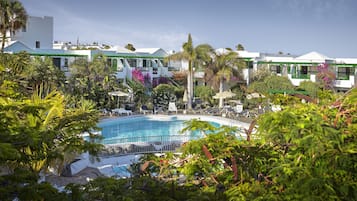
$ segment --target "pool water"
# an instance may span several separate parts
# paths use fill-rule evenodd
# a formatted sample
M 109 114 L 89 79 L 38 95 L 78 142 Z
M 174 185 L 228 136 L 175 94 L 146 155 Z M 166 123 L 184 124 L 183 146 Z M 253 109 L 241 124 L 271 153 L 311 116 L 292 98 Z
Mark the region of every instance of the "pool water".
M 199 132 L 193 132 L 181 134 L 180 131 L 185 127 L 183 121 L 174 117 L 168 118 L 151 118 L 144 116 L 140 117 L 135 117 L 122 119 L 120 118 L 107 120 L 100 122 L 98 126 L 102 129 L 101 133 L 104 138 L 102 141 L 103 144 L 112 144 L 132 142 L 147 142 L 178 141 L 196 139 L 202 137 Z M 212 121 L 211 124 L 217 127 L 221 125 Z

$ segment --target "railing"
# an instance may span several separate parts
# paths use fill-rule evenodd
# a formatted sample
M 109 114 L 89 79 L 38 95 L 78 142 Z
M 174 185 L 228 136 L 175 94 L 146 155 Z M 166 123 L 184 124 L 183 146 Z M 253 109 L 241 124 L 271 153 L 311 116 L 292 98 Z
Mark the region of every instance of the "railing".
M 169 71 L 179 71 L 180 69 L 181 68 L 175 67 L 170 67 L 169 65 L 168 70 Z
M 145 136 L 135 137 L 123 138 L 108 140 L 104 140 L 106 145 L 104 150 L 102 151 L 100 155 L 103 156 L 124 155 L 131 154 L 149 153 L 153 153 L 173 151 L 177 150 L 182 144 L 188 141 L 196 138 L 192 136 L 184 135 L 173 135 L 169 136 Z
M 292 78 L 295 79 L 310 79 L 310 74 L 292 74 Z
M 350 76 L 348 75 L 338 75 L 336 79 L 337 80 L 349 80 L 350 78 Z

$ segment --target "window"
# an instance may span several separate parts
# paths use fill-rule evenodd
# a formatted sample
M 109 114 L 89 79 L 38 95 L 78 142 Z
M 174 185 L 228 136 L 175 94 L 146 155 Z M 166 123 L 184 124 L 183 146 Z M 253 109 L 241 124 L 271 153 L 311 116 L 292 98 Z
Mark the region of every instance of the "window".
M 129 62 L 130 67 L 137 67 L 137 63 L 136 59 L 128 59 L 128 64 Z
M 112 69 L 113 71 L 117 71 L 117 59 L 113 59 L 112 62 Z
M 35 48 L 40 48 L 40 41 L 36 41 L 35 46 L 37 47 Z
M 61 66 L 61 58 L 52 58 L 53 64 L 55 67 L 60 68 Z
M 317 66 L 311 66 L 309 72 L 311 74 L 317 74 L 318 73 L 317 69 Z
M 253 69 L 253 62 L 251 61 L 247 61 L 246 64 L 249 69 Z
M 106 62 L 107 62 L 107 65 L 111 66 L 112 62 L 112 61 L 109 57 Z
M 25 24 L 22 28 L 22 32 L 26 32 L 27 30 L 27 28 Z
M 64 61 L 64 67 L 68 67 L 68 58 L 65 58 Z
M 147 60 L 143 59 L 143 67 L 147 67 Z
M 339 80 L 349 80 L 349 75 L 350 77 L 351 72 L 349 67 L 338 67 L 338 71 L 337 78 Z
M 301 66 L 301 68 L 300 73 L 305 75 L 308 74 L 308 66 Z
M 274 73 L 278 73 L 277 74 L 281 73 L 280 66 L 278 65 L 272 65 L 274 66 L 270 66 L 270 71 Z

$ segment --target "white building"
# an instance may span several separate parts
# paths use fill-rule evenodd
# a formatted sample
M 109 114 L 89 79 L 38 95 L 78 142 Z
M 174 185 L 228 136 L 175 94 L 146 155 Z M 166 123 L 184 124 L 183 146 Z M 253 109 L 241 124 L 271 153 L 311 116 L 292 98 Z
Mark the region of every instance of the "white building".
M 77 50 L 71 49 L 72 44 L 68 43 L 53 43 L 53 17 L 36 17 L 30 16 L 25 28 L 16 32 L 16 33 L 6 45 L 4 51 L 10 53 L 16 53 L 22 51 L 26 51 L 32 56 L 47 56 L 52 57 L 54 65 L 58 67 L 68 75 L 70 65 L 76 58 L 83 57 L 91 61 L 96 54 L 102 54 L 106 56 L 108 63 L 116 73 L 117 78 L 122 79 L 131 79 L 133 70 L 139 70 L 145 75 L 149 75 L 152 80 L 161 77 L 171 77 L 174 71 L 188 70 L 188 61 L 166 61 L 164 60 L 169 54 L 164 50 L 160 48 L 140 48 L 135 51 L 130 51 L 125 48 L 116 46 L 109 49 L 103 49 L 99 46 L 95 49 Z M 317 70 L 317 66 L 323 63 L 327 63 L 336 75 L 335 88 L 342 90 L 346 90 L 357 85 L 357 58 L 331 58 L 316 52 L 312 52 L 299 56 L 276 54 L 268 54 L 256 52 L 241 51 L 237 51 L 238 55 L 247 62 L 247 68 L 243 70 L 243 76 L 247 84 L 250 85 L 250 78 L 254 72 L 261 68 L 268 68 L 272 73 L 283 76 L 287 76 L 296 87 L 304 80 L 316 81 Z M 196 78 L 203 78 L 203 72 L 195 72 Z M 222 49 L 216 50 L 223 52 L 228 50 Z
M 300 56 L 282 55 L 263 55 L 255 60 L 256 68 L 268 68 L 272 73 L 283 76 L 287 76 L 295 86 L 299 86 L 301 82 L 309 80 L 316 83 L 317 79 L 316 76 L 318 72 L 317 67 L 322 64 L 328 64 L 330 70 L 336 74 L 336 80 L 334 84 L 334 87 L 339 90 L 346 90 L 356 86 L 357 68 L 357 58 L 331 58 L 317 52 L 311 52 Z
M 52 49 L 53 37 L 54 30 L 53 25 L 53 17 L 43 16 L 45 17 L 39 17 L 29 16 L 25 27 L 19 30 L 13 35 L 10 38 L 11 41 L 20 41 L 28 47 L 32 49 Z

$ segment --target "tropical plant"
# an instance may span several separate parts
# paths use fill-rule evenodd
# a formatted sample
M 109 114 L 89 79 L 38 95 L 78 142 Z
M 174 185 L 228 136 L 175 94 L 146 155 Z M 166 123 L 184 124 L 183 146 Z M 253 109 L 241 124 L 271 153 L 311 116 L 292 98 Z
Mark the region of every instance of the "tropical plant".
M 24 69 L 24 73 L 27 75 L 26 80 L 30 89 L 32 93 L 41 89 L 44 96 L 45 96 L 54 90 L 63 89 L 65 82 L 65 75 L 63 71 L 53 65 L 51 58 L 47 57 L 43 59 L 39 57 L 34 57 L 31 61 L 27 68 Z
M 22 52 L 18 54 L 0 54 L 0 81 L 1 89 L 12 89 L 10 90 L 4 90 L 0 92 L 0 96 L 2 95 L 7 96 L 16 97 L 24 95 L 29 95 L 33 92 L 28 89 L 28 85 L 26 81 L 26 76 L 25 69 L 29 66 L 30 60 L 30 56 L 26 53 Z M 11 92 L 13 94 L 7 94 Z
M 69 82 L 67 86 L 67 92 L 72 95 L 84 97 L 95 102 L 98 107 L 109 107 L 110 102 L 111 98 L 108 93 L 112 91 L 118 90 L 120 87 L 119 83 L 114 75 L 114 71 L 107 63 L 107 58 L 103 55 L 95 55 L 92 62 L 88 62 L 86 59 L 82 58 L 76 60 L 72 63 L 70 67 L 71 75 L 69 78 Z
M 236 44 L 236 50 L 240 51 L 244 51 L 245 49 L 243 45 L 242 44 L 238 44 L 237 46 Z
M 227 82 L 231 81 L 231 78 L 240 76 L 240 72 L 243 67 L 245 67 L 245 62 L 242 60 L 238 58 L 238 54 L 236 52 L 232 51 L 225 51 L 222 53 L 216 52 L 211 55 L 211 60 L 204 65 L 206 66 L 205 73 L 205 78 L 206 82 L 210 83 L 214 88 L 218 88 L 220 93 L 224 91 L 224 83 Z M 219 107 L 223 107 L 223 98 L 220 98 L 219 103 Z
M 259 81 L 263 81 L 264 79 L 272 74 L 268 67 L 260 65 L 260 67 L 256 70 L 258 71 L 254 71 L 250 81 L 252 82 Z
M 172 73 L 172 78 L 178 85 L 182 86 L 186 86 L 187 84 L 187 72 L 181 71 L 177 71 Z
M 208 60 L 210 59 L 210 55 L 212 52 L 212 48 L 210 45 L 206 44 L 199 45 L 195 47 L 193 45 L 191 34 L 188 35 L 188 40 L 187 42 L 183 44 L 183 52 L 180 52 L 169 56 L 168 59 L 173 60 L 187 60 L 188 62 L 187 83 L 187 94 L 188 100 L 187 105 L 188 109 L 192 109 L 192 102 L 194 93 L 193 90 L 193 86 L 194 68 L 199 68 L 203 62 Z
M 134 98 L 133 102 L 139 106 L 143 105 L 147 105 L 147 104 L 152 101 L 149 101 L 151 97 L 150 96 L 150 91 L 148 91 L 146 87 L 140 82 L 138 82 L 134 80 L 130 81 L 128 81 L 128 84 L 133 91 L 133 98 Z
M 175 87 L 171 85 L 167 84 L 161 84 L 156 87 L 153 90 L 152 96 L 154 104 L 156 107 L 166 109 L 168 108 L 169 102 L 174 102 L 178 99 L 177 98 L 175 94 Z
M 133 44 L 129 43 L 124 47 L 127 49 L 133 51 L 137 50 L 136 49 Z
M 88 151 L 95 155 L 100 150 L 101 145 L 91 143 L 99 137 L 90 133 L 97 128 L 97 124 L 99 115 L 93 104 L 85 100 L 80 100 L 74 104 L 69 102 L 70 98 L 66 98 L 60 93 L 54 90 L 45 96 L 41 95 L 41 91 L 37 91 L 30 99 L 22 96 L 7 96 L 7 94 L 13 94 L 13 92 L 4 92 L 0 98 L 0 116 L 1 120 L 0 125 L 0 167 L 6 171 L 0 176 L 0 191 L 4 199 L 14 199 L 17 194 L 19 197 L 28 196 L 32 189 L 39 187 L 44 192 L 56 191 L 45 185 L 37 185 L 38 174 L 42 171 L 47 171 L 49 167 L 56 171 L 60 172 L 65 164 L 66 155 L 71 154 L 79 154 L 83 152 Z M 11 91 L 12 89 L 5 86 L 1 84 L 0 91 Z M 89 133 L 89 140 L 85 141 L 81 134 L 85 132 Z M 40 191 L 30 196 L 40 196 Z M 3 185 L 5 180 L 9 185 Z M 31 188 L 23 183 L 33 186 Z M 18 176 L 23 173 L 23 177 Z
M 251 84 L 248 88 L 248 91 L 251 92 L 257 92 L 263 94 L 269 94 L 271 90 L 280 91 L 285 91 L 283 90 L 290 91 L 294 89 L 294 86 L 289 79 L 289 78 L 282 76 L 272 75 L 267 77 L 262 81 L 256 81 Z
M 300 83 L 299 88 L 299 89 L 306 90 L 304 91 L 308 92 L 309 96 L 313 98 L 317 98 L 320 91 L 320 88 L 318 83 L 313 82 L 309 80 L 310 81 L 304 81 Z
M 2 38 L 1 52 L 5 51 L 4 50 L 5 45 L 7 38 L 9 32 L 11 34 L 9 35 L 14 35 L 16 31 L 26 26 L 27 18 L 27 14 L 25 9 L 20 1 L 14 0 L 0 0 L 0 31 Z
M 357 121 L 356 117 L 357 107 L 356 103 L 357 89 L 355 88 L 342 97 L 335 99 L 331 97 L 327 100 L 320 104 L 301 104 L 296 103 L 292 106 L 285 107 L 282 111 L 263 115 L 258 122 L 258 135 L 262 137 L 266 143 L 274 146 L 274 150 L 278 153 L 279 157 L 274 160 L 273 164 L 274 168 L 269 171 L 269 177 L 271 177 L 276 187 L 280 197 L 284 200 L 314 200 L 318 199 L 325 200 L 355 200 L 357 197 L 357 188 L 355 184 L 356 178 L 354 174 L 357 170 L 355 164 L 357 157 L 357 149 L 356 145 L 357 135 L 356 125 Z
M 195 92 L 195 97 L 199 97 L 202 101 L 207 102 L 212 105 L 213 103 L 213 97 L 215 94 L 214 90 L 209 86 L 197 86 Z

